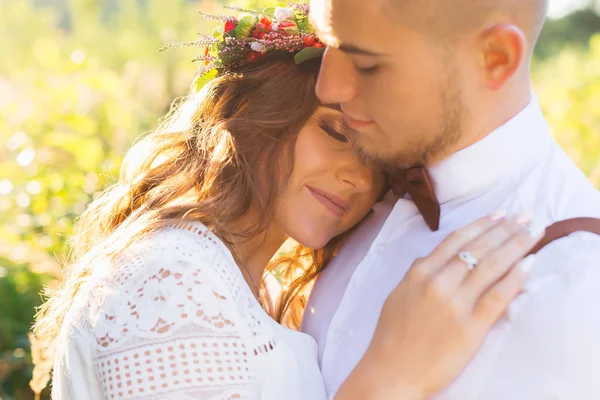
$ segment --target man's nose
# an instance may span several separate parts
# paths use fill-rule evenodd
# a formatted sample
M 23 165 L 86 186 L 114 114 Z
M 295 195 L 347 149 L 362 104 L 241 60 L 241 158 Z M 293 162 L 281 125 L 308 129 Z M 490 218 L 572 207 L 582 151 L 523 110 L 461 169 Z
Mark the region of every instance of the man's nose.
M 354 68 L 350 59 L 339 49 L 328 47 L 323 57 L 322 64 L 316 88 L 316 93 L 320 100 L 325 104 L 342 104 L 353 99 L 356 94 L 356 85 Z

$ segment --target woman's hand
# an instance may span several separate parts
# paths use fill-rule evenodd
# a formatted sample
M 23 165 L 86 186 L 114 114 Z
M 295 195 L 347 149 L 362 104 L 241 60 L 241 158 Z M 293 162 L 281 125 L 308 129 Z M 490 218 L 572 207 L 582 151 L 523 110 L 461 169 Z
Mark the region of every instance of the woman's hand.
M 453 233 L 428 256 L 415 262 L 402 281 L 385 302 L 373 340 L 366 354 L 339 392 L 335 399 L 426 399 L 445 387 L 455 379 L 476 352 L 489 331 L 521 289 L 534 260 L 533 256 L 522 259 L 543 236 L 543 232 L 535 233 L 528 230 L 531 218 L 526 215 L 514 218 L 506 218 L 499 212 Z M 468 264 L 469 254 L 479 262 L 471 271 Z

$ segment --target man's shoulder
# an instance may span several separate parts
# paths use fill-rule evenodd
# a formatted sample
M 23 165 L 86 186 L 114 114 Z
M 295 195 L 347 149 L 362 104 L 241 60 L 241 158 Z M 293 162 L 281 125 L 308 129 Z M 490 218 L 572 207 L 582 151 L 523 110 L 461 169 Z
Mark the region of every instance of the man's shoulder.
M 537 253 L 537 264 L 553 265 L 552 272 L 563 272 L 571 270 L 577 267 L 582 267 L 595 263 L 600 264 L 600 235 L 594 233 L 579 231 L 554 241 L 549 244 Z

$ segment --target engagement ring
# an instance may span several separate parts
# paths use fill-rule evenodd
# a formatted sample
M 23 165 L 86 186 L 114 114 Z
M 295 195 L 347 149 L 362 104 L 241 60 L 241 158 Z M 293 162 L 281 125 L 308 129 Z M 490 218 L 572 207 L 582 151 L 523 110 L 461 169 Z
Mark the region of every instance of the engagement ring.
M 479 260 L 473 256 L 470 252 L 466 251 L 462 251 L 464 252 L 460 252 L 458 256 L 460 260 L 464 262 L 467 266 L 468 270 L 471 271 L 475 269 L 479 263 Z

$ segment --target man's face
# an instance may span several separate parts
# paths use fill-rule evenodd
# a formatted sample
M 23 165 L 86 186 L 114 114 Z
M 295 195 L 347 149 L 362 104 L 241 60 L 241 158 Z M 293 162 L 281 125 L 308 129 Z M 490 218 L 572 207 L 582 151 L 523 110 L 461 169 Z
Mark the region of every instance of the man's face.
M 431 39 L 394 21 L 393 13 L 384 5 L 384 0 L 372 0 L 365 4 L 362 0 L 311 0 L 312 20 L 324 42 L 329 46 L 325 54 L 316 93 L 324 103 L 340 103 L 348 125 L 357 131 L 356 149 L 377 167 L 407 167 L 419 164 L 428 164 L 446 156 L 447 149 L 459 140 L 461 124 L 464 115 L 459 87 L 460 76 L 454 66 L 452 52 L 435 45 Z

